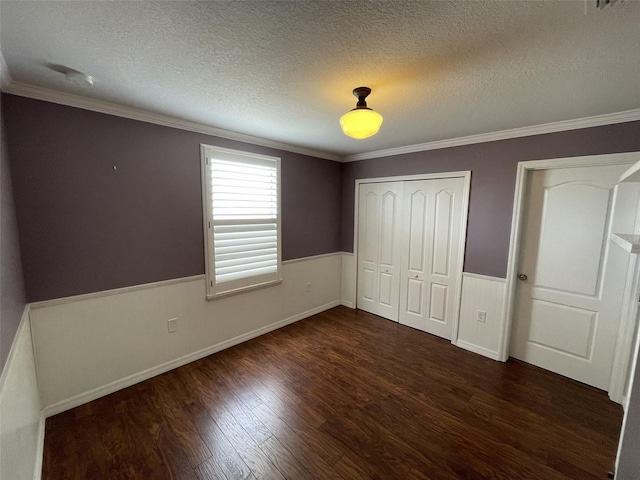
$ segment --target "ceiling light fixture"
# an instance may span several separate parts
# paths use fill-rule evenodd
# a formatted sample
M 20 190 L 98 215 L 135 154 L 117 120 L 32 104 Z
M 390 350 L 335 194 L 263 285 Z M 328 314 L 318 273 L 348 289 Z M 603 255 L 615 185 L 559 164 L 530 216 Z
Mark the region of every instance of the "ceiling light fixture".
M 371 93 L 371 89 L 367 87 L 358 87 L 353 90 L 353 95 L 357 97 L 358 101 L 355 108 L 343 115 L 340 119 L 340 125 L 345 135 L 357 139 L 363 139 L 374 135 L 378 132 L 383 121 L 383 117 L 378 113 L 367 107 L 365 99 Z

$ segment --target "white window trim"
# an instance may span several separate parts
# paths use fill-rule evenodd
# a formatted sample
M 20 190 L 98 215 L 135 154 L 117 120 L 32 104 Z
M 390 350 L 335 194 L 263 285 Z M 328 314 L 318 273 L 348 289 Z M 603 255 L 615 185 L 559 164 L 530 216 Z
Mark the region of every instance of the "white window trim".
M 212 300 L 278 284 L 282 282 L 282 248 L 281 219 L 281 158 L 202 144 L 201 145 L 201 169 L 202 191 L 202 201 L 204 241 L 206 288 L 206 300 Z M 213 226 L 211 207 L 211 191 L 207 179 L 209 175 L 209 161 L 216 153 L 253 159 L 274 161 L 277 169 L 277 252 L 277 279 L 255 283 L 250 285 L 232 289 L 225 289 L 216 284 L 215 277 Z

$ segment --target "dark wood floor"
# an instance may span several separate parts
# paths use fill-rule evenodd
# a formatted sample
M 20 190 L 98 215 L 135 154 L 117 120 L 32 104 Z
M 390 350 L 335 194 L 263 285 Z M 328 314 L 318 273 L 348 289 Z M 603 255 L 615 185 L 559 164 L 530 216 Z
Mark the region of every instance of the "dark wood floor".
M 504 364 L 458 349 L 446 341 L 362 312 L 338 307 L 46 420 L 44 479 L 317 479 L 544 479 L 604 479 L 613 464 L 622 416 L 621 408 L 609 401 L 603 392 L 514 360 Z

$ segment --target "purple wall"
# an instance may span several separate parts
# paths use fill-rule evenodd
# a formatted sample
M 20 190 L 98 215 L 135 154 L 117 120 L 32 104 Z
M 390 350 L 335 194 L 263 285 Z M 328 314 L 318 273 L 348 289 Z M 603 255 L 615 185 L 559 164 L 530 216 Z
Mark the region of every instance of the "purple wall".
M 25 298 L 17 229 L 8 156 L 5 137 L 3 105 L 0 105 L 0 276 L 0 373 L 3 369 L 21 319 L 25 304 Z
M 31 302 L 200 274 L 204 273 L 200 162 L 200 143 L 209 144 L 282 157 L 282 206 L 283 260 L 339 251 L 340 241 L 341 163 L 277 150 L 11 95 L 3 94 L 7 124 L 7 141 L 13 179 L 27 300 Z
M 288 259 L 353 249 L 353 208 L 355 179 L 375 177 L 466 170 L 472 170 L 471 200 L 464 271 L 501 277 L 505 277 L 517 161 L 623 152 L 640 150 L 640 122 L 636 122 L 415 153 L 342 164 L 335 162 L 25 98 L 2 93 L 8 154 L 10 159 L 27 301 L 42 300 L 200 274 L 204 271 L 199 144 L 204 143 L 282 157 L 282 197 L 283 259 Z M 3 194 L 3 227 L 5 207 L 12 197 Z M 3 152 L 3 184 L 5 176 L 7 155 Z M 16 248 L 6 255 L 16 259 Z
M 386 157 L 343 164 L 342 213 L 342 251 L 353 252 L 353 240 L 354 190 L 356 179 L 427 173 L 472 170 L 471 192 L 464 271 L 499 277 L 506 276 L 517 163 L 520 161 L 635 151 L 640 151 L 640 122 L 629 123 L 562 132 L 465 146 Z

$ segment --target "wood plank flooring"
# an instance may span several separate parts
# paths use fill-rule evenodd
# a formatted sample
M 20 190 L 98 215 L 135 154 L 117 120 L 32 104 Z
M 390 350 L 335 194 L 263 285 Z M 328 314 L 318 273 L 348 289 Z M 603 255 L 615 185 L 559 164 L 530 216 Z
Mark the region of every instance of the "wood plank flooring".
M 452 346 L 449 342 L 360 311 L 338 307 L 46 420 L 43 479 L 199 479 L 297 479 L 430 479 L 581 480 L 604 479 L 613 466 L 622 415 L 621 408 L 608 400 L 606 393 L 517 361 L 499 363 Z

